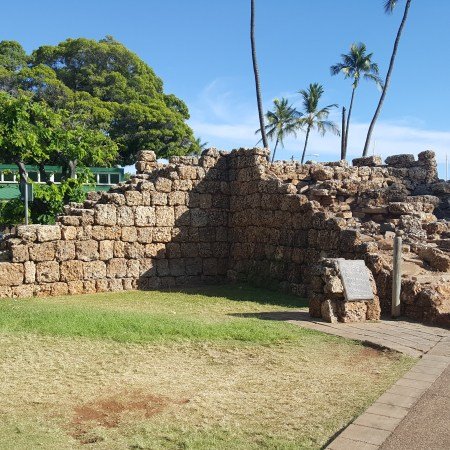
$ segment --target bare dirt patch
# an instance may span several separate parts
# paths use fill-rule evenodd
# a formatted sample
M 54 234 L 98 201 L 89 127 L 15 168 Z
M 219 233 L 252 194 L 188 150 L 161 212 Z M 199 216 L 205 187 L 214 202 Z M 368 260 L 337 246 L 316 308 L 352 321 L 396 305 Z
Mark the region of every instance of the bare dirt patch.
M 145 393 L 141 390 L 136 390 L 132 391 L 124 391 L 105 398 L 99 398 L 87 403 L 74 407 L 74 415 L 69 427 L 69 431 L 72 437 L 84 444 L 96 442 L 94 438 L 90 434 L 95 426 L 100 426 L 106 428 L 116 428 L 120 426 L 124 415 L 128 413 L 138 413 L 138 419 L 148 419 L 161 412 L 170 405 L 183 405 L 189 402 L 188 398 L 177 399 Z

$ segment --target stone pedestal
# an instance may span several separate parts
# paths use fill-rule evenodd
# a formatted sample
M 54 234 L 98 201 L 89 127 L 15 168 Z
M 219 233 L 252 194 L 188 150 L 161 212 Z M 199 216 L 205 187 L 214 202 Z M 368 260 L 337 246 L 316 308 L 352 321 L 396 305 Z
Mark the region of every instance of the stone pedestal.
M 362 322 L 368 320 L 379 320 L 381 311 L 375 282 L 371 271 L 365 266 L 363 261 L 352 261 L 340 259 L 323 259 L 317 270 L 322 281 L 322 292 L 314 294 L 310 301 L 309 313 L 313 317 L 322 318 L 325 322 L 334 323 L 341 322 L 345 323 L 354 322 Z

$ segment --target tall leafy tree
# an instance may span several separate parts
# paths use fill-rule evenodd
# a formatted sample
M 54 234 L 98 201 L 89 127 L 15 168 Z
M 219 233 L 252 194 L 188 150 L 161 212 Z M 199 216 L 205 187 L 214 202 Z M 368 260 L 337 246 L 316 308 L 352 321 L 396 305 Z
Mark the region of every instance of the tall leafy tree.
M 382 82 L 379 76 L 379 69 L 377 64 L 372 61 L 373 53 L 366 53 L 366 47 L 364 43 L 352 44 L 349 54 L 341 54 L 342 61 L 330 67 L 332 76 L 342 73 L 346 79 L 348 78 L 352 79 L 352 91 L 346 124 L 344 149 L 346 155 L 348 143 L 349 128 L 355 94 L 361 78 L 375 82 L 378 86 L 382 87 Z
M 60 125 L 60 117 L 49 108 L 45 103 L 32 101 L 29 96 L 22 95 L 16 98 L 3 92 L 0 95 L 0 146 L 2 150 L 0 154 L 0 161 L 17 165 L 21 181 L 26 183 L 27 179 L 26 163 L 39 164 L 43 161 L 50 159 L 51 151 L 50 147 L 54 137 L 54 129 Z
M 251 14 L 250 33 L 251 45 L 253 68 L 255 83 L 256 93 L 257 99 L 258 113 L 260 125 L 261 139 L 265 148 L 269 148 L 265 128 L 264 120 L 264 116 L 260 83 L 259 70 L 256 53 L 255 32 L 255 0 L 251 0 Z
M 274 102 L 273 110 L 266 113 L 267 123 L 269 124 L 265 125 L 265 129 L 268 139 L 275 140 L 275 144 L 272 155 L 272 162 L 274 161 L 277 148 L 279 144 L 284 148 L 284 138 L 291 134 L 296 135 L 296 133 L 298 122 L 297 122 L 301 115 L 293 106 L 288 104 L 288 99 L 284 98 L 275 99 Z M 260 133 L 260 128 L 254 133 L 256 134 Z
M 45 164 L 50 162 L 60 164 L 67 173 L 67 177 L 75 178 L 76 165 L 111 165 L 117 157 L 117 146 L 106 134 L 99 130 L 94 130 L 84 127 L 82 122 L 78 121 L 76 115 L 72 115 L 67 112 L 55 112 L 43 101 L 37 102 L 28 95 L 23 95 L 16 97 L 0 91 L 0 147 L 2 151 L 0 155 L 1 162 L 12 163 L 17 165 L 22 180 L 26 180 L 25 164 L 34 164 L 42 168 Z
M 363 156 L 367 156 L 372 135 L 375 125 L 380 113 L 389 87 L 394 66 L 402 33 L 407 20 L 411 2 L 411 0 L 406 0 L 405 7 L 402 20 L 399 27 L 394 44 L 393 50 L 390 61 L 382 92 L 375 112 L 369 127 L 363 152 Z M 385 0 L 385 12 L 388 14 L 392 14 L 399 0 Z
M 27 64 L 21 64 L 22 58 L 20 48 L 8 43 L 0 47 L 0 88 L 16 95 L 23 91 L 31 92 L 35 100 L 44 100 L 56 111 L 71 111 L 75 108 L 84 111 L 84 127 L 94 130 L 100 130 L 114 140 L 119 149 L 119 163 L 132 163 L 138 151 L 144 149 L 154 150 L 160 157 L 187 154 L 198 150 L 193 133 L 186 121 L 189 117 L 189 112 L 185 103 L 172 94 L 166 94 L 163 90 L 163 83 L 150 67 L 135 54 L 108 35 L 99 41 L 81 38 L 69 39 L 54 46 L 41 46 L 26 58 Z
M 335 134 L 339 135 L 339 130 L 336 124 L 328 119 L 331 109 L 336 108 L 337 104 L 332 104 L 322 108 L 319 108 L 319 102 L 324 92 L 323 86 L 317 83 L 313 83 L 305 90 L 300 90 L 299 93 L 301 95 L 303 108 L 301 118 L 297 120 L 297 126 L 305 130 L 306 134 L 301 161 L 303 165 L 309 138 L 311 130 L 316 130 L 323 136 L 328 130 Z

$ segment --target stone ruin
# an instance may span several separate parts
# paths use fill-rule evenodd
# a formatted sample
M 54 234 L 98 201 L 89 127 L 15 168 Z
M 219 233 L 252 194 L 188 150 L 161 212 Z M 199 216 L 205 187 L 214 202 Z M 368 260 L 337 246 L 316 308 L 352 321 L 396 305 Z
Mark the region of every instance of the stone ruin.
M 390 156 L 383 164 L 379 157 L 360 158 L 353 161 L 353 167 L 344 161 L 320 164 L 301 164 L 294 162 L 268 163 L 268 151 L 254 148 L 224 152 L 213 149 L 206 150 L 200 157 L 172 157 L 167 165 L 157 164 L 154 152 L 142 151 L 136 164 L 137 174 L 128 181 L 115 186 L 108 192 L 90 192 L 84 204 L 69 204 L 54 226 L 35 225 L 18 227 L 14 234 L 6 237 L 0 244 L 0 297 L 21 297 L 75 294 L 136 289 L 155 289 L 231 281 L 243 281 L 273 289 L 280 289 L 309 299 L 310 314 L 314 317 L 341 321 L 377 319 L 381 312 L 390 313 L 392 253 L 393 239 L 396 231 L 403 230 L 402 314 L 419 321 L 444 325 L 450 325 L 450 189 L 450 183 L 438 180 L 434 153 L 430 151 L 420 153 L 417 160 L 411 155 Z M 370 272 L 375 294 L 373 301 L 347 305 L 332 260 L 336 258 L 364 260 Z

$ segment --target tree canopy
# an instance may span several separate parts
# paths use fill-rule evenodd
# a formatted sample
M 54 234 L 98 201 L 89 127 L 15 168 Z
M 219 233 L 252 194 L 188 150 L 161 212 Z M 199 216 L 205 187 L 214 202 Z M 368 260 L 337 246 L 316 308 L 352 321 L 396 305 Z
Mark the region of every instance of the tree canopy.
M 18 42 L 10 41 L 0 41 L 0 89 L 18 97 L 24 92 L 30 93 L 35 101 L 44 101 L 57 113 L 63 116 L 77 116 L 77 126 L 102 132 L 118 145 L 118 163 L 132 163 L 138 151 L 144 149 L 154 150 L 160 158 L 199 151 L 192 131 L 186 123 L 189 113 L 186 104 L 174 95 L 164 93 L 162 81 L 147 64 L 122 44 L 108 36 L 98 41 L 82 38 L 68 39 L 55 46 L 41 46 L 28 56 Z
M 54 112 L 44 101 L 34 101 L 30 95 L 22 94 L 16 97 L 4 92 L 0 92 L 0 147 L 2 151 L 0 155 L 0 162 L 16 163 L 23 172 L 23 164 L 36 164 L 40 166 L 50 162 L 58 163 L 67 171 L 78 163 L 85 165 L 109 165 L 117 158 L 117 145 L 105 134 L 98 130 L 86 128 L 76 115 L 71 115 L 65 110 Z

